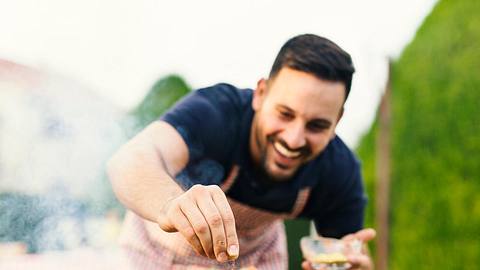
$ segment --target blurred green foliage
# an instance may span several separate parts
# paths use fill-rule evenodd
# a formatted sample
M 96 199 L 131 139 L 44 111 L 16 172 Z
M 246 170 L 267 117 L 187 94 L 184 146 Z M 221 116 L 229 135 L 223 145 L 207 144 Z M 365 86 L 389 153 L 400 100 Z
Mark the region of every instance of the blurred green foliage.
M 169 75 L 157 81 L 139 105 L 133 110 L 132 115 L 134 116 L 136 123 L 135 127 L 136 131 L 140 130 L 150 123 L 158 118 L 179 99 L 191 91 L 191 89 L 182 78 L 176 75 Z
M 285 224 L 287 236 L 287 240 L 289 259 L 289 269 L 300 269 L 301 264 L 303 260 L 303 257 L 300 248 L 300 241 L 301 237 L 306 236 L 310 234 L 310 221 L 302 219 L 296 220 L 287 220 L 284 222 Z
M 364 185 L 368 198 L 365 220 L 365 227 L 372 228 L 376 228 L 375 220 L 375 216 L 374 208 L 376 203 L 375 196 L 375 181 L 376 177 L 375 150 L 375 145 L 377 138 L 377 122 L 374 122 L 370 130 L 361 140 L 356 150 L 358 155 L 361 160 L 362 168 L 362 174 L 364 181 Z M 375 251 L 376 249 L 374 241 L 369 243 L 369 247 L 372 255 L 375 256 L 376 252 Z
M 401 57 L 393 66 L 392 79 L 392 114 L 391 133 L 392 146 L 391 225 L 390 238 L 391 244 L 390 269 L 472 269 L 477 267 L 480 260 L 480 168 L 480 76 L 480 0 L 448 1 L 439 2 L 418 31 L 412 43 L 406 48 Z M 377 128 L 373 128 L 362 140 L 358 152 L 364 164 L 363 171 L 369 193 L 373 194 L 375 157 L 374 142 Z M 372 220 L 374 203 L 369 203 L 367 223 L 374 225 Z

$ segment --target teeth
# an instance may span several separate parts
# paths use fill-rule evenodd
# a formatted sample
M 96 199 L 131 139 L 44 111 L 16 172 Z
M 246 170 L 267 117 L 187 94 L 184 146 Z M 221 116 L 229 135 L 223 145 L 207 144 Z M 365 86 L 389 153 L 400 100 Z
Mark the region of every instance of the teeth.
M 287 149 L 281 144 L 279 142 L 275 142 L 274 145 L 275 149 L 283 155 L 289 158 L 294 158 L 299 157 L 301 153 L 298 151 L 291 151 Z

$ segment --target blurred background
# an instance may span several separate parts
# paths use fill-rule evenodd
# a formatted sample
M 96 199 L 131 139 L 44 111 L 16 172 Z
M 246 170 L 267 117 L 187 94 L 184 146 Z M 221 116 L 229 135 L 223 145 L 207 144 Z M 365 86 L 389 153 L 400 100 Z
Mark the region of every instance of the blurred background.
M 361 159 L 369 200 L 366 226 L 377 228 L 380 237 L 371 246 L 378 269 L 474 269 L 480 259 L 480 182 L 480 138 L 480 98 L 478 73 L 480 64 L 480 2 L 475 0 L 337 1 L 219 1 L 99 1 L 21 0 L 0 3 L 0 265 L 14 269 L 36 265 L 51 269 L 101 255 L 103 260 L 112 259 L 105 251 L 114 250 L 125 210 L 115 199 L 105 174 L 105 162 L 118 147 L 189 91 L 220 82 L 228 82 L 240 87 L 254 88 L 258 79 L 266 76 L 280 47 L 288 38 L 301 33 L 312 33 L 330 38 L 352 55 L 356 68 L 352 89 L 338 133 Z M 298 238 L 309 233 L 308 221 L 288 221 L 287 225 L 291 269 L 298 269 L 301 261 Z M 74 252 L 82 255 L 66 260 Z

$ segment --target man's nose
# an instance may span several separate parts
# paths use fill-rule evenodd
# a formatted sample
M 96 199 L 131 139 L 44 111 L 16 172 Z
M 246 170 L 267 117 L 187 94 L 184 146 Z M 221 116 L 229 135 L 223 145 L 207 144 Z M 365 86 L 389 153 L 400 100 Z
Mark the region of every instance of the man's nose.
M 305 146 L 306 143 L 305 132 L 303 124 L 299 122 L 297 122 L 290 125 L 285 129 L 283 139 L 287 145 L 290 150 L 295 150 Z

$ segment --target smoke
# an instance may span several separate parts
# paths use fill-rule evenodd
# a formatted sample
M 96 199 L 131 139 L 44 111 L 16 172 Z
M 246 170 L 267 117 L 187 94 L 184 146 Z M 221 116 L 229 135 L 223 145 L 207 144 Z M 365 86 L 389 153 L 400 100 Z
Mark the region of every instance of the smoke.
M 21 241 L 27 243 L 30 252 L 68 249 L 84 245 L 99 245 L 106 242 L 99 234 L 105 226 L 105 215 L 112 210 L 122 211 L 111 190 L 105 171 L 105 162 L 117 147 L 127 139 L 127 125 L 131 122 L 124 113 L 114 106 L 92 94 L 87 88 L 74 81 L 55 75 L 42 74 L 42 80 L 38 80 L 33 83 L 25 83 L 17 76 L 14 80 L 4 73 L 0 78 L 0 242 L 13 241 Z

